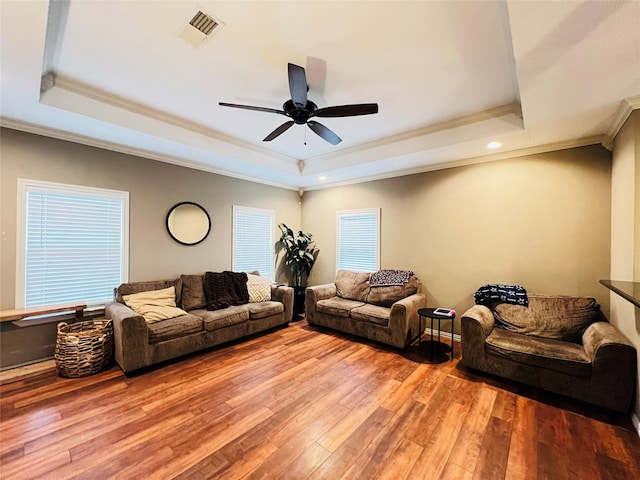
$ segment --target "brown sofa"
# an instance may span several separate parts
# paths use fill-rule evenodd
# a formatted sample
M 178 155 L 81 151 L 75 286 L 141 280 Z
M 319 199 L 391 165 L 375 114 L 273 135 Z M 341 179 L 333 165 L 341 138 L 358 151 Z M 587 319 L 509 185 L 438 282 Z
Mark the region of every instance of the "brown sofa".
M 129 372 L 209 347 L 221 344 L 279 326 L 287 325 L 291 321 L 293 308 L 293 291 L 292 287 L 270 286 L 270 298 L 264 301 L 235 305 L 211 311 L 207 310 L 207 299 L 205 298 L 204 275 L 182 275 L 179 279 L 121 284 L 115 291 L 115 300 L 104 307 L 107 318 L 113 319 L 115 359 L 124 372 Z M 175 305 L 181 308 L 188 313 L 177 317 L 150 322 L 126 305 L 123 298 L 129 295 L 166 289 L 173 286 L 175 290 Z
M 306 290 L 306 318 L 310 325 L 330 328 L 400 348 L 404 348 L 418 337 L 419 322 L 417 310 L 426 306 L 426 296 L 423 292 L 420 280 L 413 274 L 404 285 L 370 287 L 368 281 L 371 273 L 339 270 L 336 274 L 334 283 L 309 287 Z
M 636 379 L 636 351 L 632 344 L 613 326 L 607 322 L 594 298 L 580 297 L 529 295 L 529 307 L 494 302 L 488 306 L 476 305 L 464 313 L 461 318 L 462 363 L 467 367 L 530 385 L 619 412 L 627 412 L 633 397 Z

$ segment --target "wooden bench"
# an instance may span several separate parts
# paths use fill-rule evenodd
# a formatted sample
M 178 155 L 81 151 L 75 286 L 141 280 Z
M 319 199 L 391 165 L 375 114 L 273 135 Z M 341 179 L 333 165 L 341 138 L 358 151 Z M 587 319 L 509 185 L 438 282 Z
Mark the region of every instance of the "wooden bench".
M 0 310 L 0 322 L 4 322 L 22 320 L 29 317 L 59 313 L 70 312 L 75 311 L 76 320 L 79 321 L 83 320 L 84 311 L 87 307 L 87 305 L 83 303 L 65 303 L 67 304 L 62 304 L 42 306 L 5 310 Z

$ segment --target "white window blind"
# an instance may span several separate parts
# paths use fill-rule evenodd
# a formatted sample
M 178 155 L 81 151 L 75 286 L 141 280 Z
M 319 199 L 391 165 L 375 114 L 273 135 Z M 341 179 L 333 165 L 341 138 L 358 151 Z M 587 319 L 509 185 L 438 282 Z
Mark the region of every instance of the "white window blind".
M 346 269 L 350 270 L 374 272 L 379 269 L 379 232 L 380 208 L 337 211 L 337 229 L 338 233 L 337 256 L 337 269 Z
M 18 274 L 16 306 L 27 307 L 81 301 L 90 306 L 100 306 L 113 298 L 113 289 L 127 279 L 128 263 L 128 192 L 116 191 L 19 179 L 20 199 L 18 253 L 17 270 Z
M 261 275 L 272 280 L 274 279 L 274 242 L 273 237 L 275 217 L 275 212 L 271 210 L 233 206 L 233 271 L 240 272 L 259 271 Z

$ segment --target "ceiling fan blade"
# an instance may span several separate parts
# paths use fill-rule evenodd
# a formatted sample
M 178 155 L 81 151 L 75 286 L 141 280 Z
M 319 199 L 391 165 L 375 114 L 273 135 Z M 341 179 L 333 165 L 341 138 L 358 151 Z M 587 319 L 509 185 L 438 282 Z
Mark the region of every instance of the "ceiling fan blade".
M 333 145 L 336 145 L 342 141 L 334 132 L 325 126 L 315 121 L 308 121 L 307 124 L 309 128 L 322 138 Z
M 294 121 L 288 121 L 278 127 L 266 137 L 262 140 L 265 141 L 270 141 L 274 139 L 283 133 L 291 127 L 294 123 Z
M 366 115 L 374 114 L 378 113 L 378 103 L 370 103 L 368 104 L 362 104 L 344 105 L 321 108 L 312 113 L 310 116 L 325 117 L 344 117 Z
M 288 63 L 288 76 L 291 99 L 296 106 L 303 109 L 307 103 L 307 89 L 308 91 L 306 76 L 304 68 L 294 64 Z
M 237 104 L 227 103 L 223 102 L 219 102 L 220 106 L 237 108 L 250 110 L 271 113 L 286 115 L 284 111 L 270 108 L 253 106 Z

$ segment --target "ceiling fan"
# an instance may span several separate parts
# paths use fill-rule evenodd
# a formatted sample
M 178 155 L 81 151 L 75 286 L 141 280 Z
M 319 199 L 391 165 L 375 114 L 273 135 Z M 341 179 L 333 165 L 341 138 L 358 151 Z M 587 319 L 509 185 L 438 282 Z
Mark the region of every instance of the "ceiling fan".
M 278 127 L 263 139 L 263 141 L 270 141 L 278 137 L 294 124 L 308 125 L 310 129 L 322 138 L 335 146 L 343 140 L 331 130 L 322 124 L 310 119 L 314 117 L 344 117 L 374 114 L 378 113 L 378 103 L 344 105 L 320 108 L 313 102 L 307 98 L 308 87 L 304 68 L 294 64 L 288 63 L 288 76 L 291 99 L 286 101 L 283 105 L 282 110 L 255 106 L 219 102 L 220 106 L 230 107 L 284 115 L 292 119 Z

